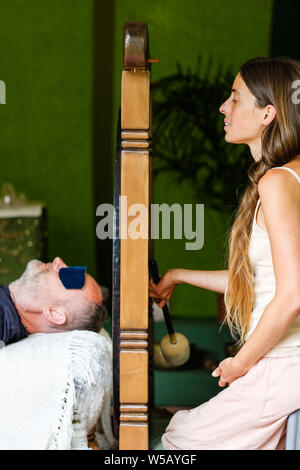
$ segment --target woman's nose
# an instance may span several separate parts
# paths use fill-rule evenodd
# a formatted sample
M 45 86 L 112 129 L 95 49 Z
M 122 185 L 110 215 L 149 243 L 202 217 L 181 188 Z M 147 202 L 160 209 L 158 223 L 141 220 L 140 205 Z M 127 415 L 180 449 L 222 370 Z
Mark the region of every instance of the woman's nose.
M 63 267 L 67 267 L 67 266 L 61 258 L 57 257 L 53 260 L 53 270 L 55 271 L 59 271 L 59 269 Z
M 223 102 L 219 108 L 219 112 L 223 114 L 225 114 L 225 111 L 224 106 L 226 103 L 225 101 L 224 104 Z
M 229 98 L 224 102 L 223 102 L 219 108 L 220 113 L 224 114 L 224 115 L 228 114 L 229 111 L 228 106 L 228 102 Z

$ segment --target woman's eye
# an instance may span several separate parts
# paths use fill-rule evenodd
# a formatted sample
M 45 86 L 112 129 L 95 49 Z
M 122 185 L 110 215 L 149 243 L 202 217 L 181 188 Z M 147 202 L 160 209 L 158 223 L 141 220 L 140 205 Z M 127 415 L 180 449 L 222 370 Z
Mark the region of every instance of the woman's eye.
M 236 100 L 233 98 L 230 100 L 234 103 L 236 103 Z

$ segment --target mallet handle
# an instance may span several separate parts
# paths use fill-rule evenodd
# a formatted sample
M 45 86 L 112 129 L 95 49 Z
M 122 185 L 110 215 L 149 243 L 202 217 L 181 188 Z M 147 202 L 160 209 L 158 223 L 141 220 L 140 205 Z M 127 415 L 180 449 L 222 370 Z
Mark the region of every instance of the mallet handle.
M 169 334 L 171 343 L 175 344 L 176 343 L 176 339 L 175 330 L 174 330 L 169 311 L 167 304 L 165 304 L 162 308 L 166 324 L 168 333 Z M 150 276 L 155 284 L 158 284 L 160 280 L 157 263 L 156 263 L 155 259 L 149 259 L 149 270 Z

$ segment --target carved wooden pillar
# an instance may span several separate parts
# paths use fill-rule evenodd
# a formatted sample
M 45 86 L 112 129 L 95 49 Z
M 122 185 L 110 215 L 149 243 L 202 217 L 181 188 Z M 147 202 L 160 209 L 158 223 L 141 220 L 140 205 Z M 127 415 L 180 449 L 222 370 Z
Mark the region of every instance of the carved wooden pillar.
M 148 407 L 148 286 L 149 279 L 148 270 L 149 197 L 150 159 L 149 147 L 150 131 L 150 72 L 147 67 L 146 44 L 143 49 L 144 57 L 144 63 L 138 68 L 124 60 L 124 69 L 122 73 L 121 116 L 121 167 L 120 242 L 120 410 L 119 449 L 139 450 L 148 449 L 149 432 Z M 144 227 L 146 234 L 145 238 L 133 238 L 130 234 L 130 224 L 137 214 L 129 212 L 133 204 L 141 204 L 145 209 Z M 126 28 L 124 34 L 124 44 L 126 47 Z M 133 30 L 129 27 L 131 36 Z

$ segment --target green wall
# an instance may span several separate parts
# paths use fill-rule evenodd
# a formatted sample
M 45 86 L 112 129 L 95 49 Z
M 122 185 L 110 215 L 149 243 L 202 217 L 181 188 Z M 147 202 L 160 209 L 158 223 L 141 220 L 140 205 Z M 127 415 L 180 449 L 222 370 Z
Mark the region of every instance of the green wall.
M 120 82 L 122 66 L 122 41 L 123 23 L 132 19 L 148 23 L 151 55 L 160 59 L 161 63 L 152 67 L 152 81 L 175 72 L 177 63 L 195 68 L 199 54 L 205 60 L 211 57 L 216 67 L 220 63 L 230 66 L 234 72 L 241 63 L 251 57 L 269 54 L 273 0 L 230 1 L 202 0 L 117 0 L 104 3 L 98 0 L 0 0 L 0 79 L 7 83 L 7 105 L 0 105 L 0 140 L 1 172 L 0 182 L 11 181 L 19 192 L 25 192 L 30 199 L 46 201 L 48 207 L 49 241 L 49 257 L 62 256 L 68 264 L 86 264 L 92 274 L 109 285 L 111 273 L 111 243 L 99 242 L 95 236 L 95 207 L 102 202 L 111 202 L 117 111 L 120 101 Z M 205 209 L 205 239 L 203 249 L 197 252 L 184 250 L 185 240 L 162 240 L 155 243 L 155 252 L 161 272 L 171 267 L 182 267 L 196 269 L 218 269 L 222 267 L 224 237 L 221 220 L 217 213 Z M 175 294 L 171 309 L 174 315 L 216 315 L 215 294 L 188 286 L 180 286 Z M 154 183 L 154 202 L 207 203 L 194 200 L 192 189 L 186 185 L 179 187 L 172 182 L 172 175 L 159 176 Z
M 176 72 L 177 62 L 185 68 L 195 69 L 199 55 L 206 63 L 211 57 L 215 70 L 220 63 L 231 68 L 234 73 L 243 62 L 252 57 L 269 54 L 273 0 L 248 0 L 244 2 L 237 0 L 229 0 L 225 3 L 218 0 L 188 0 L 184 2 L 180 0 L 144 0 L 140 2 L 133 0 L 116 0 L 115 36 L 115 110 L 120 100 L 120 77 L 122 66 L 122 28 L 125 21 L 133 20 L 146 22 L 148 26 L 151 57 L 160 58 L 160 63 L 152 65 L 152 82 Z M 190 269 L 200 269 L 209 270 L 224 269 L 223 264 L 225 236 L 221 219 L 218 213 L 205 207 L 204 220 L 204 247 L 198 251 L 185 251 L 185 240 L 159 240 L 154 243 L 154 248 L 161 274 L 169 268 L 180 267 Z M 217 314 L 216 296 L 213 292 L 202 290 L 192 286 L 179 286 L 172 297 L 171 308 L 173 316 L 213 316 Z M 174 182 L 171 174 L 158 176 L 154 182 L 153 200 L 157 203 L 205 203 L 208 201 L 196 201 L 191 187 L 186 184 L 179 186 Z M 113 120 L 116 124 L 116 112 Z
M 92 172 L 92 143 L 93 23 L 93 2 L 88 0 L 0 0 L 0 79 L 5 81 L 7 92 L 7 104 L 0 106 L 0 147 L 1 165 L 0 184 L 9 180 L 19 192 L 25 192 L 29 199 L 45 201 L 48 207 L 49 243 L 49 257 L 62 256 L 68 264 L 86 264 L 92 274 L 96 273 Z

